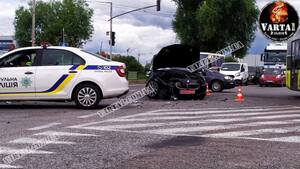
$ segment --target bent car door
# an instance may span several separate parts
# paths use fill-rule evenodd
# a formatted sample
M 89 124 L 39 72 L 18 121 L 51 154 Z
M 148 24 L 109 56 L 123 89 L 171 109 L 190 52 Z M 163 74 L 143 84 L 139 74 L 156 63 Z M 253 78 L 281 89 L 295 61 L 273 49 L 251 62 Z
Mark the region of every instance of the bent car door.
M 81 71 L 84 66 L 85 62 L 82 58 L 71 52 L 67 50 L 59 49 L 43 49 L 42 55 L 39 61 L 39 67 L 37 67 L 36 76 L 36 88 L 37 92 L 36 93 L 37 97 L 41 98 L 58 99 L 70 99 L 66 96 L 70 95 L 72 86 L 79 75 Z
M 35 98 L 35 78 L 36 68 L 35 63 L 38 50 L 29 49 L 27 50 L 18 51 L 9 55 L 4 57 L 5 58 L 0 59 L 0 100 L 19 100 L 26 99 Z

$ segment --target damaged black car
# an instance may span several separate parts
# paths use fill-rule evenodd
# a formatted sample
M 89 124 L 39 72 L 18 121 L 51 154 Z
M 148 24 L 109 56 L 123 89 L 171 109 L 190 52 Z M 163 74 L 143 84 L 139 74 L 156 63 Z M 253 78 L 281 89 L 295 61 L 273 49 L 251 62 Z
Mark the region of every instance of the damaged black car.
M 194 63 L 199 61 L 200 57 L 200 53 L 199 49 L 190 46 L 184 45 L 180 45 L 176 44 L 162 48 L 159 53 L 155 55 L 152 61 L 152 68 L 147 82 L 147 86 L 151 86 L 154 91 L 148 94 L 148 97 L 153 98 L 166 99 L 177 100 L 177 98 L 183 98 L 204 99 L 206 90 L 206 82 L 203 76 L 196 71 L 192 72 L 186 68 Z

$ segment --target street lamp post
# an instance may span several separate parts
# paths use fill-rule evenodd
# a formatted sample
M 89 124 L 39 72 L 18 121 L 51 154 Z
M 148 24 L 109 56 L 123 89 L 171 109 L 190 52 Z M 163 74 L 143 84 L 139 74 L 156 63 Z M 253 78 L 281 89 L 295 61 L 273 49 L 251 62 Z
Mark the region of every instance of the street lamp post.
M 113 19 L 118 17 L 121 16 L 125 15 L 129 13 L 132 13 L 133 12 L 142 10 L 154 7 L 157 7 L 157 11 L 160 11 L 160 8 L 161 0 L 157 0 L 157 4 L 155 5 L 148 6 L 136 9 L 120 14 L 113 17 L 112 14 L 113 16 L 113 11 L 112 2 L 101 1 L 97 1 L 95 2 L 102 3 L 110 4 L 110 19 L 107 21 L 110 21 L 110 29 L 109 33 L 110 39 L 110 55 L 109 59 L 113 58 L 112 57 L 112 53 L 113 39 L 112 23 L 113 25 L 112 21 Z
M 108 58 L 111 59 L 112 57 L 112 28 L 113 30 L 112 26 L 113 28 L 112 18 L 111 20 L 113 13 L 113 9 L 112 2 L 102 1 L 94 1 L 98 3 L 109 4 L 110 6 L 110 32 L 109 30 L 110 44 L 109 42 L 110 46 L 110 54 Z
M 112 42 L 113 44 L 112 40 L 113 42 L 112 37 L 112 23 L 113 25 L 112 21 L 113 23 L 112 19 L 110 21 L 110 54 L 109 59 L 112 59 Z M 111 17 L 112 18 L 113 12 L 112 13 L 113 7 L 112 6 L 112 2 L 108 2 L 110 5 L 110 19 Z

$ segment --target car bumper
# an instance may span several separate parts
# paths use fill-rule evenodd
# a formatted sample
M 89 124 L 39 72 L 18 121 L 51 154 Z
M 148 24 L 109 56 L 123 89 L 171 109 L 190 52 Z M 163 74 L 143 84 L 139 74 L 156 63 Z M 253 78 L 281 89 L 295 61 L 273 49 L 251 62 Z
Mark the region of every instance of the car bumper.
M 225 82 L 224 85 L 224 89 L 231 89 L 236 87 L 236 82 L 235 81 L 231 81 L 229 82 Z
M 278 85 L 282 85 L 284 81 L 282 80 L 284 79 L 280 79 L 266 80 L 261 80 L 260 78 L 259 83 L 262 85 L 269 84 Z

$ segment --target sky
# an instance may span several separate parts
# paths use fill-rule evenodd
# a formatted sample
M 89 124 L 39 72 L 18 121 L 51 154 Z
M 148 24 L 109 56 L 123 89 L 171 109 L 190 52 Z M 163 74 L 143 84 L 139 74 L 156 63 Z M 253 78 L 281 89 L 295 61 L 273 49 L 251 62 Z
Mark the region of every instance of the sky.
M 133 13 L 114 19 L 113 24 L 113 31 L 116 32 L 116 45 L 113 49 L 113 53 L 118 53 L 124 55 L 132 55 L 139 59 L 142 64 L 144 64 L 151 61 L 153 55 L 157 53 L 162 47 L 172 44 L 180 42 L 172 28 L 172 22 L 176 9 L 175 3 L 171 0 L 161 0 L 161 11 L 157 12 L 155 8 L 145 10 Z M 106 34 L 109 29 L 109 22 L 107 21 L 109 18 L 109 5 L 107 4 L 100 3 L 101 0 L 88 0 L 89 5 L 94 11 L 93 21 L 94 31 L 91 39 L 84 45 L 84 49 L 94 52 L 99 51 L 102 43 L 102 50 L 109 52 L 109 46 L 108 42 L 109 38 Z M 0 22 L 1 20 L 0 29 L 0 36 L 13 35 L 14 31 L 13 20 L 14 22 L 15 11 L 18 7 L 26 5 L 31 0 L 0 0 Z M 155 5 L 156 0 L 105 0 L 113 2 L 113 16 L 130 10 L 151 5 Z M 251 47 L 248 52 L 252 54 L 259 54 L 263 52 L 264 48 L 270 41 L 263 36 L 261 32 L 257 30 L 255 39 Z M 285 0 L 294 6 L 298 13 L 300 12 L 300 0 Z M 261 9 L 268 3 L 273 0 L 257 0 L 257 6 Z

